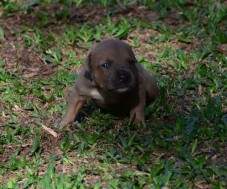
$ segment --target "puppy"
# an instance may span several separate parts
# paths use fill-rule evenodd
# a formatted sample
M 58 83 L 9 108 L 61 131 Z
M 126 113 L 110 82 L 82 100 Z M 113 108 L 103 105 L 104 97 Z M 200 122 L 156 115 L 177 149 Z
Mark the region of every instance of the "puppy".
M 99 106 L 112 112 L 118 113 L 120 115 L 130 115 L 130 123 L 133 122 L 137 124 L 140 123 L 145 124 L 144 111 L 145 106 L 149 104 L 158 96 L 159 92 L 157 84 L 155 80 L 150 73 L 143 68 L 137 61 L 133 52 L 129 45 L 117 39 L 109 39 L 101 42 L 94 46 L 90 51 L 87 58 L 87 62 L 80 68 L 79 76 L 74 85 L 68 92 L 66 99 L 68 104 L 68 108 L 66 114 L 60 124 L 62 126 L 68 125 L 74 121 L 79 111 L 87 101 L 91 99 Z

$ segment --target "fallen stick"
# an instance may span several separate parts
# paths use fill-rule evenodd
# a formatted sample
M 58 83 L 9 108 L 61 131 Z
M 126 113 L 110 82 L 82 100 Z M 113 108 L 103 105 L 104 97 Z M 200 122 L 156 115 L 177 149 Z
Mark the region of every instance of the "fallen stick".
M 54 137 L 57 138 L 58 136 L 58 135 L 53 129 L 49 128 L 42 124 L 42 128 Z

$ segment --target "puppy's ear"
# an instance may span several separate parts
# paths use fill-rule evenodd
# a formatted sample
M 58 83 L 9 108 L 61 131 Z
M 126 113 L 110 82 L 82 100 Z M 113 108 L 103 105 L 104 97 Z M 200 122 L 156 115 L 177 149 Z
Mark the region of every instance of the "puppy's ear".
M 130 48 L 128 52 L 129 54 L 128 62 L 132 64 L 134 64 L 138 62 L 134 53 L 131 48 Z
M 89 69 L 91 69 L 91 50 L 88 54 L 88 55 L 86 59 L 86 63 Z
M 92 57 L 92 53 L 96 47 L 97 45 L 97 43 L 94 43 L 91 49 L 89 50 L 88 55 L 86 59 L 87 69 L 85 72 L 85 73 L 84 77 L 88 79 L 90 81 L 94 83 L 94 75 L 92 71 L 92 67 L 91 63 Z
M 128 63 L 133 64 L 134 64 L 138 63 L 137 58 L 136 60 L 135 56 L 131 56 L 128 60 Z
M 91 52 L 89 52 L 88 57 L 87 55 L 86 62 L 87 66 L 85 67 L 87 67 L 84 73 L 84 77 L 90 81 L 92 82 L 93 81 L 93 77 L 91 65 Z
M 87 64 L 90 69 L 91 67 L 91 65 L 92 53 L 96 47 L 97 45 L 95 42 L 89 51 L 86 59 L 86 64 Z
M 92 75 L 90 71 L 88 70 L 86 70 L 84 74 L 84 77 L 90 81 L 93 81 Z

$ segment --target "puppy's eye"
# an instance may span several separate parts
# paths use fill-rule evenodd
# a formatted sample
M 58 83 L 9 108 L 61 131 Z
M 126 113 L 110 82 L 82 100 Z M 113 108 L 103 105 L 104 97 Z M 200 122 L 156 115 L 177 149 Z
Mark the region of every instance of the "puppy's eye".
M 111 64 L 107 62 L 102 64 L 101 63 L 101 67 L 107 69 L 111 66 Z

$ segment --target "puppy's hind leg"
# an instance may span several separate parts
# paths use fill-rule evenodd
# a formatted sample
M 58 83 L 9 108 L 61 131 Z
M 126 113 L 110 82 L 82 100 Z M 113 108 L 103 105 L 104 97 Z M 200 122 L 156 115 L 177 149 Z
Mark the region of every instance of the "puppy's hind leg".
M 79 111 L 83 106 L 86 102 L 86 98 L 83 96 L 79 95 L 77 89 L 74 87 L 69 90 L 66 98 L 68 106 L 67 111 L 64 117 L 60 123 L 60 127 L 63 127 L 73 122 L 75 119 Z
M 130 111 L 130 124 L 132 123 L 145 125 L 144 109 L 145 107 L 145 91 L 144 82 L 141 82 L 139 86 L 139 101 L 137 105 Z
M 147 76 L 146 79 L 147 81 L 145 86 L 146 90 L 146 105 L 148 105 L 154 101 L 159 95 L 160 91 L 159 93 L 159 88 L 157 84 L 157 81 L 151 76 Z

